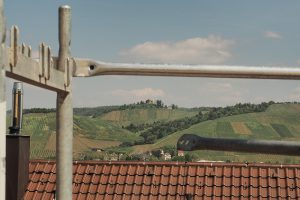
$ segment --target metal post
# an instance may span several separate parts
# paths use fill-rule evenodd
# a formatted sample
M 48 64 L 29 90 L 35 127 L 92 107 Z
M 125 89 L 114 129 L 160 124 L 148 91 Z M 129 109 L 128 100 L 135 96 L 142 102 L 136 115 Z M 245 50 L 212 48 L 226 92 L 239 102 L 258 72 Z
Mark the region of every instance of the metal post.
M 61 92 L 57 92 L 57 125 L 56 132 L 57 130 L 56 145 L 57 173 L 57 192 L 56 196 L 58 200 L 72 200 L 72 162 L 73 140 L 73 116 L 72 99 L 72 95 L 71 90 L 65 93 Z M 67 61 L 70 54 L 71 28 L 71 8 L 68 6 L 61 6 L 59 9 L 59 49 L 58 66 L 58 70 L 65 71 L 65 74 L 70 74 L 65 70 L 71 70 L 66 68 L 67 66 Z M 67 77 L 69 83 L 68 86 L 71 89 L 71 78 Z
M 124 75 L 147 76 L 168 76 L 191 77 L 200 77 L 223 78 L 241 78 L 264 79 L 279 79 L 300 80 L 300 67 L 277 67 L 255 66 L 238 66 L 216 65 L 192 65 L 160 64 L 140 64 L 118 63 L 112 63 L 79 58 L 74 58 L 75 67 L 73 70 L 73 76 L 82 77 L 86 77 L 104 75 Z
M 19 134 L 22 127 L 23 109 L 23 84 L 20 82 L 14 82 L 14 84 L 12 92 L 12 123 L 10 128 L 9 126 L 10 132 L 10 134 L 14 134 L 18 135 Z
M 5 172 L 6 140 L 6 108 L 5 87 L 5 70 L 4 65 L 5 61 L 4 60 L 5 56 L 4 56 L 5 34 L 5 25 L 3 11 L 3 0 L 0 0 L 0 199 L 5 199 L 5 176 L 6 172 Z

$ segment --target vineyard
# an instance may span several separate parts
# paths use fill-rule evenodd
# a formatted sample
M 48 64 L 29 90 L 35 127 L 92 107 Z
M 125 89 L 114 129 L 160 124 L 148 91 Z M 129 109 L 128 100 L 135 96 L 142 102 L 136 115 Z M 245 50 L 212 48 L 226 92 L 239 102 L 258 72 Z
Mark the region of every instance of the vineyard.
M 233 134 L 235 134 L 233 129 L 230 123 L 231 122 L 222 121 L 218 121 L 216 127 L 216 134 L 221 135 L 224 137 L 228 137 L 232 136 L 231 137 L 235 135 Z
M 33 159 L 38 159 L 42 158 L 47 159 L 54 159 L 56 156 L 56 152 L 52 150 L 48 150 L 36 149 L 32 149 L 30 152 L 30 158 Z
M 139 145 L 133 147 L 134 151 L 135 152 L 139 153 L 153 149 L 161 148 L 168 145 L 176 145 L 177 141 L 182 134 L 194 134 L 206 137 L 224 137 L 246 139 L 286 140 L 300 141 L 300 125 L 299 127 L 300 119 L 300 105 L 286 104 L 276 104 L 271 106 L 266 112 L 244 114 L 220 118 L 215 120 L 211 120 L 196 124 L 185 130 L 179 131 L 160 139 L 155 144 Z M 213 160 L 239 162 L 262 162 L 285 163 L 295 163 L 300 162 L 299 157 L 288 156 L 268 155 L 231 152 L 203 151 L 196 151 L 191 153 L 200 160 Z M 243 129 L 246 128 L 248 134 L 239 134 L 233 127 L 233 125 L 239 125 L 243 124 Z
M 190 110 L 180 109 L 176 111 L 164 108 L 160 109 L 154 108 L 150 109 L 130 110 L 116 110 L 114 106 L 109 113 L 102 107 L 103 113 L 99 116 L 87 116 L 92 110 L 83 110 L 85 115 L 74 115 L 74 141 L 73 145 L 74 159 L 112 159 L 110 156 L 114 154 L 123 155 L 139 154 L 156 149 L 162 148 L 166 146 L 175 146 L 179 137 L 183 134 L 195 134 L 206 137 L 222 137 L 246 139 L 289 140 L 300 141 L 300 105 L 296 104 L 273 104 L 264 112 L 249 113 L 232 115 L 223 117 L 215 118 L 211 112 L 212 109 L 206 109 L 211 111 L 202 112 L 202 117 L 207 113 L 211 113 L 211 115 L 206 115 L 212 118 L 198 123 L 192 120 L 200 116 L 201 114 L 193 115 L 196 113 L 195 109 Z M 39 113 L 37 111 L 33 113 L 28 112 L 24 114 L 22 134 L 31 136 L 31 158 L 36 159 L 40 158 L 49 159 L 55 159 L 56 139 L 55 128 L 56 117 L 54 112 Z M 122 125 L 135 122 L 137 126 L 141 122 L 146 123 L 148 117 L 150 121 L 157 121 L 154 124 L 148 123 L 148 125 L 153 127 L 146 127 L 145 132 L 155 126 L 168 125 L 174 129 L 175 125 L 179 125 L 190 122 L 188 127 L 183 126 L 176 131 L 156 140 L 154 144 L 144 144 L 129 146 L 122 145 L 127 142 L 137 141 L 142 138 L 141 133 L 132 131 Z M 288 161 L 292 163 L 296 162 L 298 158 L 293 157 L 277 156 L 278 159 L 272 156 L 263 156 L 256 158 L 255 154 L 216 152 L 197 151 L 192 153 L 195 158 L 207 160 L 238 161 L 250 161 L 255 160 L 265 162 L 283 162 Z M 7 124 L 10 125 L 10 115 L 8 115 Z M 181 119 L 176 118 L 180 116 L 185 116 Z M 166 129 L 159 128 L 158 132 Z M 158 119 L 163 119 L 167 121 L 158 121 Z M 225 109 L 219 109 L 219 111 L 225 111 Z

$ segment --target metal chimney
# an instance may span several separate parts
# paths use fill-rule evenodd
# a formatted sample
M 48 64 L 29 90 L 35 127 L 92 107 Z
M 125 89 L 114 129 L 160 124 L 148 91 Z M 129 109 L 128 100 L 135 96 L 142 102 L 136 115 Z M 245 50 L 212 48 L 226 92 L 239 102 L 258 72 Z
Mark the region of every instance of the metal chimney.
M 23 105 L 23 84 L 20 82 L 14 82 L 12 93 L 12 125 L 13 126 L 9 127 L 10 131 L 10 134 L 19 134 L 22 127 L 22 123 Z
M 23 199 L 27 187 L 29 175 L 29 166 L 30 144 L 30 137 L 25 135 L 20 135 L 20 130 L 22 127 L 22 120 L 23 98 L 23 87 L 21 82 L 15 82 L 13 88 L 13 93 L 12 100 L 13 104 L 12 113 L 12 126 L 8 128 L 10 129 L 10 134 L 6 135 L 6 200 L 19 200 Z
M 185 134 L 178 139 L 177 145 L 177 149 L 186 151 L 201 150 L 207 150 L 226 151 L 247 152 L 256 153 L 273 154 L 277 154 L 295 156 L 300 156 L 300 142 L 288 141 L 261 140 L 245 140 L 239 139 L 217 138 L 206 138 L 191 134 Z

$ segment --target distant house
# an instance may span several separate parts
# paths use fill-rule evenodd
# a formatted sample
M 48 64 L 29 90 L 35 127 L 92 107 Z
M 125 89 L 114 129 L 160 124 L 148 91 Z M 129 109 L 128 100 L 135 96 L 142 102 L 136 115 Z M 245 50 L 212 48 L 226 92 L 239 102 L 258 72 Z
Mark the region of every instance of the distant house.
M 150 153 L 156 157 L 161 158 L 164 160 L 171 160 L 172 157 L 170 153 L 166 152 L 165 153 L 163 149 L 158 149 L 154 150 Z
M 177 151 L 177 156 L 184 156 L 184 151 L 180 150 Z
M 113 153 L 111 154 L 109 154 L 109 158 L 111 158 L 108 160 L 114 161 L 118 161 L 119 159 L 119 154 Z
M 169 153 L 164 153 L 163 155 L 163 159 L 166 160 L 171 160 L 172 158 L 171 154 Z

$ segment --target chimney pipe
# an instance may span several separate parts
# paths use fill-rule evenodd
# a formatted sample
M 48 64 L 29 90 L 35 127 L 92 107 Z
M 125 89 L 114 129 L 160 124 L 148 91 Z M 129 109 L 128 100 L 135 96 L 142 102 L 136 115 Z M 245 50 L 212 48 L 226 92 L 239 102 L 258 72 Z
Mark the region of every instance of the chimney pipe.
M 275 154 L 295 156 L 300 156 L 300 142 L 288 141 L 261 140 L 245 140 L 239 139 L 217 138 L 206 138 L 191 134 L 185 134 L 180 137 L 177 143 L 177 149 L 186 151 L 201 150 L 207 150 L 226 151 L 247 152 L 254 153 Z
M 23 135 L 19 135 L 22 124 L 22 118 L 23 90 L 22 83 L 15 81 L 13 89 L 13 115 L 12 126 L 8 129 L 10 129 L 10 134 L 6 136 L 6 200 L 19 200 L 23 199 L 27 187 L 29 175 L 29 165 L 30 143 L 30 137 Z
M 19 134 L 22 127 L 22 123 L 23 105 L 23 84 L 20 82 L 14 82 L 14 84 L 12 92 L 12 125 L 13 126 L 9 127 L 10 131 L 10 134 Z

